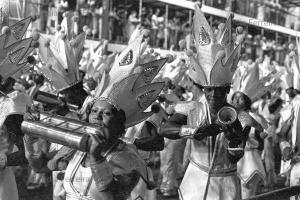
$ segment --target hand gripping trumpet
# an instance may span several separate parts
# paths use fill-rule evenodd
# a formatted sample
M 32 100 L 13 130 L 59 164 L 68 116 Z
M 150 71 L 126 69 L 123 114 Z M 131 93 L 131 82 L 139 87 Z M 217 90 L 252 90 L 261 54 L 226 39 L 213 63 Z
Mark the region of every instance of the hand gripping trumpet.
M 263 130 L 262 126 L 252 117 L 246 112 L 244 111 L 238 111 L 233 107 L 227 106 L 223 106 L 219 111 L 217 115 L 219 123 L 220 123 L 225 130 L 229 128 L 229 129 L 233 128 L 234 129 L 241 125 L 242 130 L 243 129 L 248 126 L 249 127 L 253 127 L 259 131 L 262 132 Z
M 231 137 L 238 136 L 242 136 L 242 133 L 243 127 L 242 127 L 238 117 L 238 113 L 236 109 L 232 107 L 228 106 L 224 106 L 219 110 L 217 115 L 218 121 L 222 127 L 222 130 L 228 132 L 226 133 L 230 133 Z
M 44 113 L 40 113 L 40 120 L 37 121 L 33 120 L 24 120 L 22 123 L 21 128 L 24 133 L 34 137 L 42 138 L 51 142 L 60 144 L 80 151 L 87 152 L 88 150 L 88 143 L 90 134 L 102 134 L 101 127 L 84 122 L 63 117 L 59 116 L 52 115 Z

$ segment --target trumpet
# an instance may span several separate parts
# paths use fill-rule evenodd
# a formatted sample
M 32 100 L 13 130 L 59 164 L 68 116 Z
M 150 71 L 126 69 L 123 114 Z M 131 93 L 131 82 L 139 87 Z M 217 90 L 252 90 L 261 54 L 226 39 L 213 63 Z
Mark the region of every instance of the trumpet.
M 247 127 L 252 127 L 259 131 L 259 132 L 263 132 L 264 130 L 261 124 L 259 123 L 248 113 L 244 111 L 240 111 L 238 112 L 235 108 L 228 106 L 224 106 L 224 107 L 220 109 L 217 115 L 217 116 L 219 123 L 223 126 L 225 130 L 229 128 L 229 129 L 233 128 L 234 129 L 239 127 L 239 125 L 241 129 L 245 129 Z
M 237 111 L 233 107 L 225 106 L 223 107 L 218 111 L 217 116 L 218 120 L 222 125 L 226 126 L 234 124 L 238 119 L 238 115 Z
M 240 122 L 239 118 L 239 114 L 237 110 L 235 108 L 227 106 L 223 106 L 219 111 L 217 115 L 218 120 L 221 125 L 224 132 L 227 132 L 227 137 L 231 138 L 231 140 L 235 138 L 236 136 L 240 137 L 244 134 L 242 132 L 243 128 L 242 124 Z
M 66 146 L 80 151 L 87 152 L 88 150 L 88 142 L 91 134 L 97 134 L 102 133 L 98 126 L 94 125 L 84 122 L 63 117 L 59 116 L 52 115 L 45 113 L 40 113 L 40 121 L 28 120 L 24 120 L 21 125 L 21 129 L 24 133 L 35 137 L 42 138 L 48 141 Z

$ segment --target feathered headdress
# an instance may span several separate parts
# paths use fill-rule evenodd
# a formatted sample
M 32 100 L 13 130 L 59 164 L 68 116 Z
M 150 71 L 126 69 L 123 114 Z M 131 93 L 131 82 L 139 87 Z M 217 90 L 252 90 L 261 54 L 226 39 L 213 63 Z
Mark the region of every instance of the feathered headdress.
M 241 44 L 242 37 L 237 37 L 236 41 L 233 41 L 232 31 L 231 33 L 233 15 L 230 15 L 225 25 L 219 25 L 218 30 L 215 34 L 206 19 L 199 6 L 196 4 L 195 10 L 195 14 L 193 20 L 193 35 L 197 52 L 197 56 L 190 55 L 190 73 L 197 75 L 197 84 L 204 86 L 227 86 L 231 84 L 232 78 L 237 66 L 238 61 L 240 56 Z M 238 32 L 243 32 L 240 28 Z
M 149 117 L 154 113 L 150 112 L 143 112 L 147 108 L 154 102 L 161 91 L 165 83 L 159 82 L 153 83 L 142 86 L 136 89 L 135 86 L 139 81 L 139 79 L 143 79 L 141 73 L 136 73 L 128 76 L 124 78 L 118 82 L 107 88 L 100 97 L 95 99 L 102 99 L 106 101 L 112 105 L 116 108 L 124 111 L 126 116 L 126 121 L 125 125 L 128 127 L 135 125 L 141 122 Z
M 9 27 L 3 27 L 3 33 L 0 37 L 0 75 L 3 81 L 7 79 L 8 77 L 12 77 L 16 79 L 20 75 L 20 71 L 24 72 L 24 67 L 27 63 L 27 57 L 31 52 L 35 48 L 31 47 L 32 43 L 32 38 L 22 39 L 27 29 L 30 22 L 31 22 L 31 18 L 26 18 Z
M 253 64 L 247 67 L 243 74 L 241 74 L 240 78 L 236 79 L 234 83 L 233 82 L 234 87 L 232 88 L 233 92 L 239 91 L 242 92 L 250 98 L 252 102 L 256 101 L 257 100 L 263 96 L 267 91 L 271 91 L 275 90 L 278 85 L 277 84 L 281 75 L 282 74 L 276 73 L 278 74 L 270 74 L 267 76 L 261 79 L 259 77 L 259 68 L 257 62 L 254 62 Z
M 121 80 L 115 81 L 105 89 L 101 95 L 96 97 L 95 99 L 102 99 L 108 102 L 116 107 L 116 108 L 121 109 L 125 112 L 126 118 L 126 127 L 130 127 L 143 121 L 149 117 L 154 113 L 152 112 L 142 112 L 147 108 L 154 102 L 164 86 L 164 82 L 156 82 L 152 83 L 154 78 L 167 60 L 165 57 L 164 59 L 156 60 L 149 63 L 143 64 L 141 67 L 143 68 L 141 72 L 133 73 L 128 73 L 127 75 L 123 75 Z
M 154 102 L 164 86 L 164 82 L 152 82 L 155 77 L 166 62 L 168 58 L 164 58 L 144 63 L 140 60 L 144 61 L 148 59 L 143 59 L 141 47 L 143 35 L 139 35 L 120 53 L 115 60 L 115 62 L 109 74 L 103 73 L 101 81 L 95 93 L 95 100 L 102 99 L 106 101 L 115 107 L 124 111 L 126 116 L 126 121 L 125 126 L 129 127 L 139 123 L 151 116 L 154 112 L 144 112 L 146 108 L 147 108 Z
M 102 99 L 106 101 L 111 104 L 118 109 L 122 109 L 125 113 L 126 117 L 126 127 L 129 127 L 139 123 L 151 116 L 154 112 L 142 112 L 147 108 L 154 102 L 164 86 L 164 82 L 156 82 L 152 83 L 154 78 L 167 60 L 165 57 L 164 59 L 156 60 L 142 65 L 142 71 L 135 73 L 130 73 L 123 75 L 121 80 L 115 81 L 110 85 L 109 84 L 100 96 L 96 96 L 95 99 Z
M 43 64 L 43 66 L 39 69 L 44 76 L 51 82 L 58 92 L 68 89 L 76 84 L 80 83 L 79 74 L 79 62 L 82 55 L 82 51 L 85 39 L 85 35 L 86 34 L 82 33 L 75 38 L 70 40 L 70 41 L 66 39 L 62 40 L 62 44 L 63 49 L 54 45 L 50 40 L 40 35 L 39 44 L 40 42 L 39 51 Z
M 132 42 L 118 55 L 116 57 L 113 65 L 109 73 L 110 74 L 103 73 L 101 80 L 101 82 L 97 87 L 95 91 L 95 96 L 100 96 L 108 85 L 112 85 L 133 73 L 138 73 L 144 70 L 148 70 L 148 74 L 155 73 L 160 70 L 165 63 L 167 59 L 154 60 L 158 58 L 149 55 L 151 51 L 146 51 L 147 47 L 147 42 L 143 41 L 145 31 L 140 30 L 141 34 L 134 38 Z
M 85 65 L 80 67 L 85 70 L 85 79 L 92 78 L 96 81 L 98 81 L 102 74 L 105 73 L 109 73 L 110 70 L 115 61 L 116 53 L 115 53 L 108 55 L 103 54 L 103 49 L 106 49 L 106 47 L 108 43 L 106 42 L 102 42 L 104 43 L 99 43 L 99 45 L 95 49 L 91 47 L 91 48 L 84 52 L 87 56 L 86 60 L 81 64 Z

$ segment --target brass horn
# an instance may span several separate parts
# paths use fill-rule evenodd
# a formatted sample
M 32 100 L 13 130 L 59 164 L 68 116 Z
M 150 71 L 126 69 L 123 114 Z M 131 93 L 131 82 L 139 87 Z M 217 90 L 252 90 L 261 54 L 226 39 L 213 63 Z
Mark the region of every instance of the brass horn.
M 59 116 L 52 115 L 45 113 L 40 113 L 40 118 L 38 121 L 28 120 L 24 120 L 22 123 L 21 128 L 24 133 L 32 136 L 45 139 L 51 142 L 57 143 L 78 150 L 86 152 L 88 151 L 88 141 L 91 134 L 96 134 L 98 133 L 103 134 L 98 126 L 84 122 L 80 121 Z
M 231 125 L 238 119 L 238 115 L 237 111 L 233 107 L 225 106 L 223 107 L 219 110 L 217 115 L 218 119 L 218 120 L 221 124 L 226 126 Z

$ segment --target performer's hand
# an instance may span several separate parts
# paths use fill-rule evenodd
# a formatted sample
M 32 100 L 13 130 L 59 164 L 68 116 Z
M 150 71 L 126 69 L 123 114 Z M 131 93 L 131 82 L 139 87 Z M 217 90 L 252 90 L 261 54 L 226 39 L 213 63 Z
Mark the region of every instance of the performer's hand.
M 95 134 L 90 134 L 90 138 L 88 144 L 89 142 L 89 147 L 88 152 L 90 156 L 90 160 L 93 162 L 96 162 L 102 159 L 103 159 L 103 152 L 106 147 L 107 147 L 109 135 L 108 129 L 104 127 L 100 127 L 102 128 L 99 128 L 99 133 Z
M 40 115 L 40 113 L 33 109 L 29 107 L 27 107 L 27 112 L 24 114 L 23 119 L 26 120 L 39 120 L 40 116 L 39 113 Z
M 205 125 L 197 128 L 194 133 L 194 138 L 197 140 L 201 140 L 205 138 L 206 137 L 211 136 L 215 136 L 222 132 L 222 127 L 220 125 L 216 124 L 207 124 L 209 125 Z
M 287 147 L 283 149 L 282 154 L 282 160 L 285 161 L 292 159 L 291 158 L 291 156 L 292 152 L 291 147 Z
M 234 122 L 234 123 L 223 128 L 224 129 L 225 137 L 229 140 L 235 140 L 243 137 L 243 129 L 241 124 L 238 120 Z

